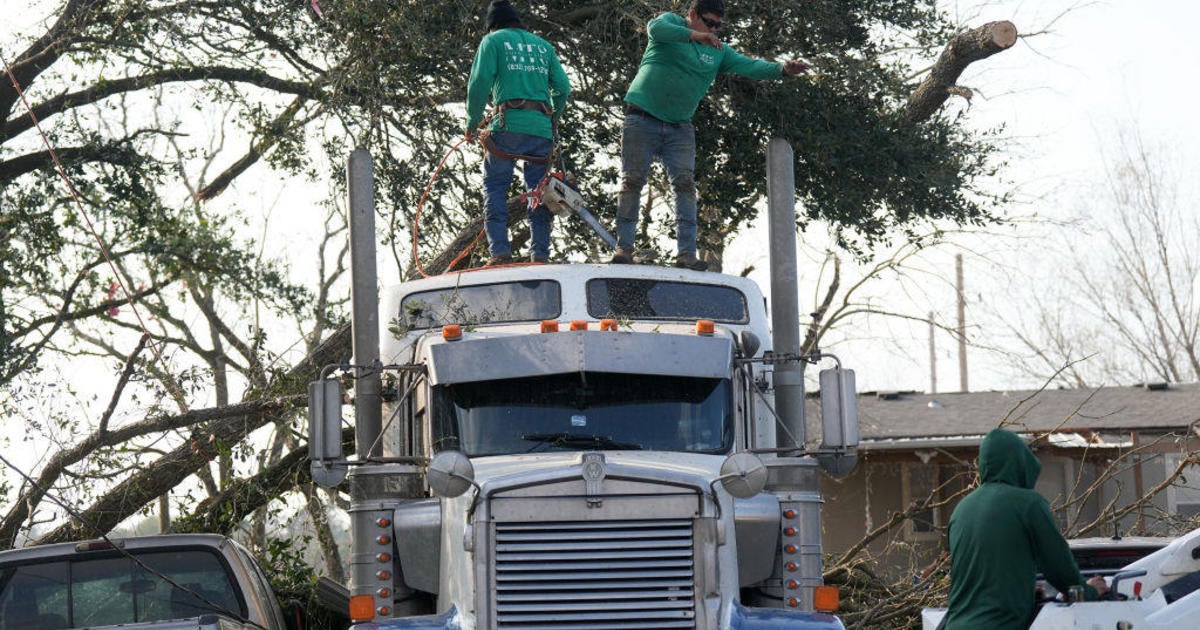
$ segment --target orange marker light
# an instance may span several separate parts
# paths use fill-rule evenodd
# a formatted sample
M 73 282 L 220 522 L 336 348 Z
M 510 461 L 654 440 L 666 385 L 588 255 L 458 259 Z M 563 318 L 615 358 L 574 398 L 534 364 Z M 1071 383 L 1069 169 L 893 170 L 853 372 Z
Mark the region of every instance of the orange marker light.
M 541 333 L 553 333 L 559 331 L 559 322 L 556 320 L 543 320 L 541 323 Z
M 386 535 L 382 535 L 377 537 L 377 543 L 381 545 L 385 545 L 390 544 L 391 540 L 390 536 Z
M 381 606 L 378 610 L 379 615 L 385 617 L 390 616 L 391 612 L 390 607 L 386 606 Z
M 792 536 L 796 535 L 796 529 L 792 527 L 788 527 L 784 529 L 784 534 L 788 536 Z
M 796 513 L 793 509 L 788 509 L 783 512 L 783 516 L 788 519 L 790 519 L 795 518 L 796 514 Z
M 714 322 L 710 320 L 698 320 L 696 323 L 696 331 L 697 335 L 710 336 L 714 335 L 715 327 Z
M 384 587 L 377 589 L 377 596 L 381 598 L 385 598 L 390 597 L 391 593 L 390 589 Z
M 794 545 L 790 544 L 784 546 L 784 551 L 787 553 L 792 554 L 796 552 L 798 548 Z
M 462 338 L 462 333 L 461 326 L 454 324 L 444 325 L 442 329 L 442 335 L 444 340 L 449 341 L 454 341 Z
M 584 320 L 573 320 L 570 324 L 570 331 L 584 331 L 588 330 L 588 322 Z
M 376 572 L 376 577 L 380 580 L 390 580 L 391 576 L 390 571 L 383 570 Z
M 349 603 L 349 615 L 352 621 L 370 621 L 375 617 L 374 606 L 374 597 L 371 595 L 355 595 L 350 598 Z
M 391 558 L 390 554 L 386 553 L 381 553 L 377 555 L 377 560 L 380 562 L 390 562 Z
M 795 598 L 790 598 L 788 601 L 788 606 L 793 608 L 799 606 L 799 600 Z
M 380 517 L 376 522 L 377 526 L 381 527 L 387 527 L 391 525 L 391 520 L 385 517 Z
M 825 585 L 815 587 L 814 592 L 814 609 L 821 612 L 831 613 L 836 612 L 839 606 L 839 601 L 840 595 L 837 587 Z
M 790 562 L 786 564 L 786 567 L 788 571 L 795 571 L 798 569 L 798 565 L 794 562 Z
M 794 579 L 792 580 L 788 580 L 786 586 L 787 584 L 787 588 L 791 589 L 795 589 L 799 587 L 799 583 L 795 580 Z
M 617 319 L 600 319 L 600 331 L 617 331 Z

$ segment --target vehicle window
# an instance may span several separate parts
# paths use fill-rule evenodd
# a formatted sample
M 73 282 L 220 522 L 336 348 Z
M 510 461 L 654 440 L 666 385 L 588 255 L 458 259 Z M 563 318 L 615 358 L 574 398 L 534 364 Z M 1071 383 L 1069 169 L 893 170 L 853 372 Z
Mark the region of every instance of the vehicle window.
M 399 316 L 401 326 L 408 329 L 437 327 L 446 324 L 466 325 L 520 321 L 537 321 L 557 318 L 561 312 L 561 291 L 558 282 L 547 280 L 534 280 L 484 285 L 464 286 L 414 293 L 402 298 Z
M 1141 546 L 1115 546 L 1108 548 L 1071 549 L 1081 573 L 1094 574 L 1098 573 L 1108 575 L 1162 548 L 1163 545 Z
M 71 627 L 65 614 L 67 607 L 67 590 L 68 562 L 61 561 L 7 568 L 0 571 L 0 630 L 57 630 Z
M 658 450 L 715 453 L 726 452 L 733 445 L 729 380 L 585 372 L 493 381 L 454 384 L 434 387 L 434 426 L 435 450 L 456 449 L 475 456 L 566 450 Z
M 746 298 L 739 290 L 725 286 L 625 278 L 590 279 L 587 284 L 587 305 L 589 316 L 597 318 L 615 318 L 637 320 L 677 320 L 706 319 L 729 323 L 745 323 L 749 322 Z
M 241 618 L 246 614 L 244 604 L 237 595 L 225 566 L 217 555 L 203 550 L 143 552 L 137 558 L 154 572 L 146 570 L 126 556 L 109 554 L 65 561 L 55 561 L 11 567 L 0 571 L 0 630 L 49 630 L 190 618 L 213 612 Z M 191 593 L 173 586 L 170 582 L 185 586 Z

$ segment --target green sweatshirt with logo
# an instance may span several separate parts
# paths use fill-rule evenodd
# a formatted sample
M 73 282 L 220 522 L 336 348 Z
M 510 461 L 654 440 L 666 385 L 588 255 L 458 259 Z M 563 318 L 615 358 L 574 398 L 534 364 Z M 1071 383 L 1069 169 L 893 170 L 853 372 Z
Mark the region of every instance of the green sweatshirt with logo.
M 507 28 L 494 31 L 484 37 L 476 53 L 468 82 L 466 130 L 474 130 L 482 120 L 489 97 L 493 103 L 521 99 L 549 103 L 557 117 L 565 109 L 570 89 L 569 81 L 552 46 L 542 38 L 520 28 Z M 493 120 L 489 128 L 494 131 L 510 131 L 546 138 L 553 138 L 551 118 L 541 111 L 517 109 L 509 109 Z
M 1039 462 L 1021 438 L 1010 431 L 995 428 L 981 442 L 979 461 L 980 485 L 958 504 L 951 517 L 948 531 L 951 562 L 949 603 L 944 630 L 1003 630 L 1028 628 L 1035 599 L 1035 575 L 1039 570 L 1055 588 L 1064 593 L 1072 586 L 1084 586 L 1087 600 L 1097 599 L 1097 592 L 1085 583 L 1045 499 L 1033 489 L 1041 470 Z
M 671 123 L 682 123 L 691 120 L 699 103 L 719 73 L 730 73 L 753 79 L 770 79 L 782 77 L 783 64 L 745 56 L 723 43 L 720 49 L 690 41 L 692 31 L 681 16 L 673 13 L 665 13 L 649 21 L 647 28 L 649 40 L 637 73 L 624 100 L 644 110 L 660 120 Z

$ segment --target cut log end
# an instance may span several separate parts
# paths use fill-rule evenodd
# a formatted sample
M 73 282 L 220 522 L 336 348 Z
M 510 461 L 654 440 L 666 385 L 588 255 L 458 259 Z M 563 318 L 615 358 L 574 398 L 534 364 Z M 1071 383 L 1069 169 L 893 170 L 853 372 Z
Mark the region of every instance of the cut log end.
M 1000 21 L 991 24 L 991 39 L 993 44 L 1001 49 L 1011 47 L 1016 41 L 1018 34 L 1015 25 L 1009 21 Z

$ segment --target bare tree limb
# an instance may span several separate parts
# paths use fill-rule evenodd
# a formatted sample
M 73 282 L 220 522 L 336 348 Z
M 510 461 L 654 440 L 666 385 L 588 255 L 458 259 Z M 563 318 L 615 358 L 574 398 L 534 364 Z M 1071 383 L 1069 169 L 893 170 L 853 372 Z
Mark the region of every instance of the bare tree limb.
M 348 360 L 350 353 L 350 329 L 348 325 L 340 328 L 311 354 L 264 390 L 254 391 L 247 395 L 248 402 L 221 410 L 221 419 L 210 423 L 192 439 L 120 483 L 84 512 L 78 520 L 61 526 L 38 539 L 39 544 L 72 540 L 106 533 L 123 520 L 190 476 L 216 456 L 221 448 L 235 444 L 257 428 L 291 413 L 308 381 L 315 379 L 323 366 Z M 198 417 L 193 423 L 206 421 L 208 417 Z M 203 412 L 191 412 L 198 416 Z

